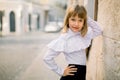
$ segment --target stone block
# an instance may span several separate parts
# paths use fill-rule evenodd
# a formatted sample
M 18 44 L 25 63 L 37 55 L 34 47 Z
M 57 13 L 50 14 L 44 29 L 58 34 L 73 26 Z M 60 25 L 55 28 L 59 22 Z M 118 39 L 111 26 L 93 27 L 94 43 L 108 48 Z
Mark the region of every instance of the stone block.
M 106 0 L 108 1 L 104 0 L 99 0 L 98 11 L 98 21 L 103 29 L 103 35 L 112 39 L 119 40 L 120 40 L 120 21 L 119 23 L 120 19 L 120 14 L 119 16 L 120 12 L 120 4 L 119 6 L 120 0 Z
M 103 40 L 104 44 L 104 47 L 103 45 L 104 51 L 103 49 L 104 55 L 104 59 L 105 73 L 105 80 L 119 80 L 120 78 L 120 65 L 119 67 L 120 61 L 120 42 L 118 41 L 107 38 L 104 38 L 104 42 Z

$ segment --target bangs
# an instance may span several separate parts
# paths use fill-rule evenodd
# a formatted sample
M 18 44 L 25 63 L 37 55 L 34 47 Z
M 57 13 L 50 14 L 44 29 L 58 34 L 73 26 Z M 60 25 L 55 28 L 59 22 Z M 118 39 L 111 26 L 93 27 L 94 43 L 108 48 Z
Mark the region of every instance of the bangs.
M 86 10 L 83 10 L 85 9 L 81 6 L 76 6 L 74 9 L 72 8 L 69 13 L 69 15 L 68 13 L 69 17 L 73 17 L 78 16 L 80 18 L 85 19 L 86 18 L 86 14 L 87 14 Z

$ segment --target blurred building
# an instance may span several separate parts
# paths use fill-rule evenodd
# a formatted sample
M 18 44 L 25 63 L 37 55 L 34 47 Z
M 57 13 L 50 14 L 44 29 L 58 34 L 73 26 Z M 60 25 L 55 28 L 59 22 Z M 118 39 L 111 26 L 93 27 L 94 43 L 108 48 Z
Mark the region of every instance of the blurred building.
M 0 35 L 4 36 L 7 35 L 16 34 L 14 35 L 19 34 L 21 34 L 25 32 L 28 32 L 38 30 L 43 30 L 45 25 L 48 24 L 46 23 L 53 20 L 54 21 L 62 20 L 64 16 L 66 7 L 67 0 L 62 0 L 64 1 L 58 0 L 0 0 Z
M 61 0 L 63 1 L 59 0 L 49 0 L 49 4 L 51 8 L 50 9 L 48 15 L 48 19 L 49 17 L 48 21 L 57 21 L 55 22 L 59 21 L 63 21 L 66 9 L 67 5 L 67 0 Z
M 44 4 L 40 4 L 40 1 L 38 0 L 0 0 L 0 35 L 4 36 L 5 35 L 16 34 L 14 35 L 19 34 L 23 34 L 21 33 L 37 30 L 42 30 L 45 25 L 46 21 L 46 17 L 48 16 L 47 14 L 49 10 L 49 6 Z

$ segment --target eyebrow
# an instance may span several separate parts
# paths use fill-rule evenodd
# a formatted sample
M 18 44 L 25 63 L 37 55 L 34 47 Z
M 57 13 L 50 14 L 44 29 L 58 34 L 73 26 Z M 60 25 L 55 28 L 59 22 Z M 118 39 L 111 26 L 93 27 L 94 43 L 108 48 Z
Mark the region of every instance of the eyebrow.
M 77 18 L 81 20 L 82 19 L 83 21 L 83 18 Z M 72 18 L 76 18 L 74 17 L 69 17 Z

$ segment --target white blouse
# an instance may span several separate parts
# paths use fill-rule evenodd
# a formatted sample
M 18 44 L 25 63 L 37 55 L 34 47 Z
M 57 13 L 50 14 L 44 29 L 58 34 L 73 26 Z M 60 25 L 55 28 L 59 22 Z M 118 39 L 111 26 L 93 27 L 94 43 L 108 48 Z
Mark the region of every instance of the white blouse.
M 93 20 L 90 18 L 89 17 L 87 22 L 88 26 L 88 30 L 87 34 L 83 37 L 81 36 L 80 32 L 73 32 L 73 31 L 69 29 L 66 33 L 61 34 L 60 37 L 54 40 L 46 46 L 49 48 L 49 49 L 47 53 L 44 57 L 44 59 L 45 63 L 49 66 L 48 67 L 59 75 L 63 75 L 64 69 L 63 69 L 56 64 L 54 60 L 54 58 L 60 54 L 60 53 L 64 53 L 65 57 L 66 60 L 68 64 L 73 64 L 86 65 L 86 56 L 85 49 L 89 47 L 91 43 L 91 40 L 95 37 L 101 34 L 102 32 L 97 22 Z

